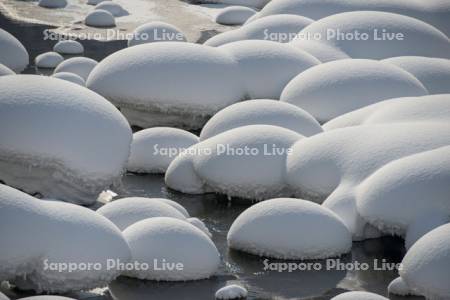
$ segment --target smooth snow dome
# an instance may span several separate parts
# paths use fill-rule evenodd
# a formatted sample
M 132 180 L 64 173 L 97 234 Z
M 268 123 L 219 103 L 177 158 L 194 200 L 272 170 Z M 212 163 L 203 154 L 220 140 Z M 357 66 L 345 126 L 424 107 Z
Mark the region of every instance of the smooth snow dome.
M 401 277 L 398 277 L 392 281 L 388 286 L 388 293 L 391 294 L 402 296 L 420 296 L 409 287 L 408 287 L 404 281 Z
M 165 127 L 154 127 L 139 131 L 133 134 L 133 138 L 130 155 L 127 166 L 128 171 L 139 173 L 165 173 L 170 163 L 178 154 L 194 144 L 198 143 L 199 139 L 197 136 L 187 131 L 175 128 Z
M 111 13 L 113 16 L 118 17 L 126 15 L 128 15 L 128 12 L 119 4 L 112 1 L 102 1 L 102 2 L 98 4 L 95 6 L 95 10 L 102 9 L 100 10 L 105 10 Z
M 341 13 L 323 18 L 311 24 L 300 31 L 298 41 L 312 41 L 324 43 L 341 51 L 353 58 L 381 59 L 399 56 L 420 56 L 450 58 L 450 43 L 448 37 L 443 33 L 434 27 L 417 19 L 402 15 L 383 12 L 367 11 Z
M 421 216 L 436 213 L 450 215 L 450 202 L 448 198 L 450 192 L 450 146 L 448 146 L 401 158 L 389 163 L 379 169 L 363 182 L 358 189 L 356 197 L 358 211 L 364 219 L 384 232 L 403 236 L 409 225 Z M 449 131 L 450 127 L 447 122 L 443 127 Z
M 347 59 L 320 64 L 301 73 L 289 82 L 282 92 L 280 100 L 296 105 L 310 113 L 320 122 L 326 122 L 338 116 L 359 108 L 384 100 L 397 97 L 420 96 L 429 94 L 426 88 L 411 74 L 398 67 L 374 60 L 358 59 Z
M 169 217 L 184 220 L 185 216 L 167 202 L 166 204 L 164 199 L 154 198 L 149 198 L 133 197 L 131 198 L 122 198 L 106 204 L 97 210 L 97 212 L 110 220 L 122 231 L 133 224 L 144 219 L 156 217 Z
M 80 206 L 57 201 L 50 201 L 40 200 L 5 185 L 0 185 L 0 234 L 2 238 L 2 250 L 0 254 L 0 281 L 7 280 L 19 287 L 24 287 L 40 292 L 44 291 L 53 292 L 65 292 L 73 290 L 88 289 L 105 285 L 116 277 L 120 275 L 120 270 L 113 268 L 107 268 L 106 263 L 108 259 L 117 259 L 126 262 L 130 259 L 130 251 L 128 246 L 117 227 L 108 220 L 91 210 Z M 44 268 L 45 260 L 52 263 L 99 263 L 103 267 L 96 269 L 59 270 L 54 268 Z
M 102 2 L 106 1 L 108 0 L 87 0 L 87 4 L 90 5 L 96 5 Z
M 212 115 L 222 108 L 244 99 L 245 92 L 239 74 L 238 66 L 235 60 L 224 51 L 211 47 L 196 44 L 179 42 L 161 42 L 135 46 L 116 52 L 102 60 L 90 75 L 87 83 L 88 87 L 119 106 L 132 125 L 136 125 L 141 127 L 166 126 L 192 128 L 200 128 L 206 121 L 208 116 Z
M 187 40 L 184 34 L 176 27 L 170 24 L 163 22 L 158 21 L 154 21 L 141 25 L 134 30 L 132 39 L 128 40 L 128 45 L 129 47 L 142 44 L 156 42 L 186 42 Z
M 336 60 L 345 59 L 349 59 L 350 56 L 339 49 L 330 45 L 323 43 L 319 41 L 309 40 L 304 40 L 294 39 L 288 44 L 298 49 L 308 52 L 319 60 L 324 63 Z M 248 26 L 253 23 L 252 21 Z
M 204 126 L 200 134 L 200 140 L 204 140 L 223 132 L 231 129 L 248 125 L 271 125 L 278 126 L 292 130 L 304 136 L 310 136 L 319 133 L 323 131 L 320 125 L 310 114 L 294 105 L 274 100 L 260 99 L 255 99 L 237 103 L 229 106 L 220 111 L 211 118 Z
M 246 289 L 243 287 L 239 285 L 233 284 L 226 286 L 219 289 L 215 294 L 215 298 L 218 299 L 222 300 L 246 298 L 248 293 Z
M 43 296 L 34 296 L 22 298 L 18 299 L 20 300 L 76 300 L 73 298 L 71 298 L 59 296 L 45 295 L 41 295 Z
M 56 52 L 47 52 L 42 54 L 41 54 L 36 57 L 35 60 L 36 67 L 41 68 L 54 68 L 58 66 L 64 59 L 61 55 Z
M 285 128 L 268 125 L 250 125 L 232 129 L 205 140 L 187 149 L 185 155 L 180 155 L 172 161 L 166 173 L 165 182 L 171 188 L 183 192 L 193 194 L 203 193 L 210 190 L 231 196 L 258 200 L 291 194 L 287 187 L 285 180 L 285 163 L 293 144 L 304 136 Z
M 84 52 L 84 48 L 80 42 L 72 40 L 62 40 L 55 44 L 55 45 L 52 50 L 61 54 L 80 54 Z
M 255 10 L 248 7 L 240 6 L 230 6 L 221 10 L 217 15 L 215 19 L 216 22 L 220 24 L 227 25 L 242 25 L 249 18 L 257 12 Z
M 87 26 L 98 27 L 114 27 L 115 25 L 115 19 L 114 17 L 109 11 L 101 9 L 95 9 L 95 10 L 91 12 L 87 15 L 85 19 L 85 23 Z
M 38 5 L 42 7 L 49 8 L 63 8 L 68 5 L 66 0 L 39 0 Z
M 437 0 L 419 1 L 389 0 L 391 1 L 379 0 L 372 1 L 362 0 L 348 0 L 344 1 L 338 0 L 321 0 L 317 1 L 303 0 L 279 0 L 272 1 L 250 20 L 252 22 L 257 19 L 271 15 L 288 13 L 292 14 L 301 15 L 316 20 L 332 15 L 344 12 L 357 11 L 382 11 L 400 14 L 416 18 L 432 25 L 438 28 L 447 35 L 450 35 L 450 24 L 447 22 L 450 17 L 450 4 L 446 1 Z
M 361 291 L 351 291 L 353 292 L 348 292 L 340 294 L 330 299 L 333 300 L 389 300 L 389 299 L 374 293 L 367 292 Z
M 29 62 L 29 56 L 27 51 L 20 41 L 18 40 L 12 35 L 6 31 L 0 28 L 0 49 L 1 47 L 0 56 L 0 63 L 14 71 L 18 73 L 23 71 L 27 66 Z
M 61 72 L 54 74 L 50 77 L 52 77 L 64 80 L 77 84 L 81 86 L 85 86 L 85 82 L 83 78 L 80 77 L 80 76 L 73 73 L 65 72 Z
M 92 205 L 99 193 L 120 178 L 128 158 L 132 135 L 131 130 L 126 120 L 112 104 L 96 93 L 72 83 L 49 77 L 30 75 L 0 76 L 0 136 L 2 137 L 0 147 L 0 177 L 3 182 L 31 193 L 39 192 L 45 197 Z M 15 128 L 13 134 L 9 128 Z
M 393 64 L 407 71 L 412 74 L 426 87 L 430 94 L 437 94 L 450 93 L 450 60 L 448 59 L 435 58 L 412 56 L 406 56 L 404 57 L 397 57 L 384 60 L 382 61 Z
M 11 70 L 11 69 L 0 63 L 0 76 L 13 75 L 15 75 L 15 72 Z
M 298 74 L 313 66 L 321 63 L 318 60 L 306 52 L 294 48 L 287 45 L 270 41 L 254 40 L 232 42 L 219 47 L 218 49 L 225 51 L 231 55 L 238 63 L 240 71 L 240 77 L 246 87 L 248 97 L 252 99 L 264 98 L 271 99 L 279 99 L 281 92 L 287 83 Z
M 219 252 L 209 237 L 199 229 L 185 221 L 172 218 L 162 217 L 157 217 L 140 221 L 132 225 L 125 230 L 123 234 L 129 245 L 131 250 L 132 260 L 154 266 L 155 259 L 158 263 L 164 262 L 173 266 L 175 269 L 170 270 L 166 268 L 162 270 L 153 268 L 146 270 L 133 270 L 124 272 L 126 276 L 142 279 L 164 281 L 182 281 L 203 279 L 211 277 L 218 269 L 220 262 Z M 182 268 L 178 267 L 181 263 Z
M 271 0 L 196 0 L 197 3 L 204 3 L 209 4 L 213 3 L 222 4 L 235 5 L 252 7 L 257 8 L 261 8 L 265 6 Z
M 427 298 L 434 299 L 447 299 L 450 294 L 450 277 L 447 275 L 450 268 L 450 238 L 450 224 L 446 224 L 435 229 L 418 240 L 408 251 L 402 261 L 402 267 L 399 273 L 406 284 Z
M 59 65 L 54 71 L 54 73 L 65 72 L 73 73 L 79 76 L 86 81 L 90 73 L 98 63 L 98 62 L 90 58 L 84 57 L 74 57 L 66 60 Z
M 351 234 L 336 214 L 318 204 L 299 199 L 287 198 L 280 198 L 263 201 L 250 207 L 237 217 L 231 226 L 227 238 L 229 247 L 260 256 L 266 256 L 281 259 L 322 259 L 339 256 L 350 251 L 352 242 Z M 311 228 L 315 229 L 317 234 L 311 235 Z
M 286 15 L 275 15 L 262 18 L 234 30 L 224 32 L 214 36 L 206 41 L 204 44 L 210 46 L 219 46 L 228 43 L 241 40 L 270 40 L 275 42 L 286 43 L 294 39 L 298 32 L 314 21 L 312 20 L 301 16 L 285 14 Z

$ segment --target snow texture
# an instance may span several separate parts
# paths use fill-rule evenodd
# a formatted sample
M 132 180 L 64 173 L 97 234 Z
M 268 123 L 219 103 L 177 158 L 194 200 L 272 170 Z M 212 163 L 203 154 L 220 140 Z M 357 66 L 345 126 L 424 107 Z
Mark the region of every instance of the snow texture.
M 228 6 L 220 11 L 217 15 L 215 21 L 220 24 L 227 25 L 241 25 L 246 22 L 246 20 L 256 13 L 256 11 L 255 10 L 248 7 L 240 6 Z
M 48 198 L 54 198 L 84 204 L 92 204 L 99 193 L 120 178 L 128 158 L 132 135 L 131 130 L 126 120 L 112 104 L 94 92 L 69 82 L 49 77 L 30 75 L 0 76 L 0 136 L 2 137 L 0 145 L 0 178 L 7 184 L 24 190 L 32 194 L 37 192 Z
M 36 67 L 41 68 L 56 68 L 64 59 L 61 55 L 56 52 L 47 52 L 39 55 L 35 58 L 35 63 Z
M 374 293 L 367 292 L 361 291 L 351 291 L 353 292 L 348 292 L 340 294 L 330 299 L 333 300 L 389 300 L 389 299 Z
M 229 106 L 220 111 L 211 118 L 204 126 L 200 134 L 200 140 L 204 140 L 231 129 L 248 125 L 271 125 L 278 126 L 292 130 L 304 136 L 311 136 L 323 131 L 320 125 L 310 114 L 294 105 L 274 100 L 260 99 L 255 99 L 237 103 Z
M 90 58 L 84 57 L 74 57 L 68 59 L 63 62 L 55 69 L 54 73 L 65 72 L 73 73 L 79 76 L 85 80 L 87 80 L 88 77 L 90 73 L 98 63 L 98 62 Z
M 186 42 L 187 40 L 185 36 L 180 29 L 170 24 L 163 22 L 158 21 L 154 21 L 139 26 L 134 30 L 132 39 L 128 40 L 128 47 L 147 43 L 158 42 Z
M 182 264 L 182 268 L 175 269 L 171 270 L 167 268 L 161 269 L 151 268 L 147 270 L 134 270 L 125 272 L 126 276 L 142 279 L 164 281 L 180 281 L 195 280 L 207 278 L 215 274 L 218 269 L 220 262 L 220 256 L 214 244 L 206 234 L 196 227 L 184 221 L 165 217 L 158 217 L 143 220 L 132 225 L 125 230 L 123 234 L 130 247 L 132 256 L 132 260 L 141 263 L 147 263 L 153 267 L 156 261 L 160 265 L 164 262 L 167 264 Z
M 11 70 L 11 69 L 0 63 L 0 76 L 13 75 L 15 75 L 15 72 Z
M 81 54 L 84 52 L 84 48 L 82 44 L 80 42 L 72 40 L 61 40 L 54 45 L 53 50 L 53 51 L 57 52 L 61 54 L 68 54 L 72 55 L 77 54 Z
M 199 138 L 195 135 L 187 131 L 175 128 L 165 127 L 154 127 L 139 131 L 133 134 L 133 138 L 130 155 L 127 166 L 127 170 L 131 172 L 142 173 L 165 173 L 170 163 L 178 154 L 194 144 L 199 143 Z
M 212 4 L 210 3 L 219 4 L 235 5 L 242 6 L 246 6 L 256 8 L 261 8 L 265 6 L 271 0 L 196 0 L 197 3 L 203 3 Z
M 222 300 L 237 299 L 241 299 L 246 298 L 248 293 L 246 289 L 240 285 L 232 284 L 221 288 L 220 289 L 216 291 L 215 296 L 216 299 Z
M 114 17 L 109 11 L 101 9 L 95 9 L 95 10 L 91 12 L 87 15 L 85 19 L 85 23 L 87 26 L 98 27 L 114 27 L 115 25 L 115 19 Z
M 67 1 L 65 0 L 39 0 L 38 3 L 39 6 L 47 8 L 63 8 L 67 6 Z
M 120 231 L 110 221 L 91 210 L 80 206 L 58 201 L 50 201 L 40 200 L 5 185 L 0 185 L 0 235 L 2 239 L 2 250 L 0 254 L 0 281 L 7 280 L 21 288 L 32 289 L 38 292 L 65 292 L 73 290 L 88 289 L 105 285 L 119 275 L 120 270 L 106 268 L 107 259 L 119 259 L 126 262 L 130 259 L 130 250 Z M 49 263 L 100 263 L 102 268 L 86 270 L 81 269 L 71 270 L 56 270 L 52 268 L 45 268 L 45 260 Z
M 23 45 L 12 35 L 6 31 L 0 28 L 0 45 L 1 49 L 0 54 L 0 63 L 14 71 L 18 73 L 23 71 L 27 66 L 29 62 L 29 56 L 27 51 Z
M 418 294 L 409 287 L 408 287 L 404 281 L 401 277 L 398 277 L 392 281 L 388 286 L 388 293 L 391 294 L 402 296 L 421 296 Z
M 128 15 L 128 12 L 119 4 L 112 1 L 102 1 L 102 2 L 98 4 L 95 6 L 95 10 L 105 10 L 111 13 L 114 17 L 118 17 Z
M 85 82 L 83 78 L 76 74 L 67 72 L 60 72 L 52 75 L 51 77 L 60 79 L 68 81 L 79 85 L 84 87 L 85 86 Z
M 299 199 L 287 198 L 280 198 L 263 201 L 250 207 L 237 217 L 231 226 L 227 238 L 229 247 L 260 256 L 266 256 L 281 259 L 322 259 L 339 256 L 350 251 L 352 242 L 351 234 L 336 214 L 318 204 Z M 315 230 L 315 234 L 311 236 L 311 228 Z

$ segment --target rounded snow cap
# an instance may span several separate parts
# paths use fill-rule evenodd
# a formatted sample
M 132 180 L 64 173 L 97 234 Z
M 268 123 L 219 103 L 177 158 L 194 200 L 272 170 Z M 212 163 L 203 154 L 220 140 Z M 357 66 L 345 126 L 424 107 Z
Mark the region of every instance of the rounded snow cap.
M 389 299 L 380 295 L 368 292 L 360 291 L 350 291 L 352 292 L 348 292 L 340 294 L 332 298 L 331 300 L 389 300 Z
M 109 11 L 101 9 L 96 9 L 88 14 L 85 19 L 85 23 L 87 26 L 98 27 L 113 27 L 117 24 L 115 24 L 115 19 L 114 17 Z
M 73 73 L 65 72 L 60 72 L 52 75 L 51 77 L 60 79 L 68 81 L 79 85 L 84 87 L 85 86 L 85 82 L 83 78 L 80 77 L 80 76 Z
M 154 21 L 139 26 L 134 30 L 132 39 L 128 40 L 128 47 L 147 43 L 158 42 L 186 42 L 187 40 L 184 34 L 178 28 L 171 24 L 159 21 Z
M 65 0 L 39 0 L 38 5 L 42 7 L 49 8 L 62 8 L 67 6 L 67 1 Z
M 215 292 L 215 298 L 219 300 L 240 299 L 246 298 L 248 293 L 246 289 L 243 287 L 239 285 L 235 284 L 231 284 L 221 288 Z
M 57 52 L 61 54 L 72 54 L 70 55 L 76 54 L 80 54 L 84 52 L 84 48 L 80 42 L 72 40 L 64 40 L 57 42 L 53 48 L 53 51 Z
M 16 72 L 22 72 L 27 66 L 29 62 L 29 56 L 27 51 L 20 41 L 18 40 L 12 35 L 6 31 L 0 28 L 0 49 L 1 47 L 0 56 L 0 63 L 7 67 Z
M 36 57 L 35 60 L 36 67 L 41 68 L 54 68 L 58 66 L 64 59 L 61 55 L 56 52 L 47 52 L 42 54 L 41 54 Z
M 15 75 L 16 73 L 9 68 L 4 65 L 0 63 L 0 76 L 11 75 Z
M 90 58 L 84 57 L 74 57 L 66 60 L 59 65 L 54 71 L 54 73 L 65 72 L 73 73 L 81 77 L 82 79 L 87 80 L 90 73 L 98 63 L 98 62 Z
M 240 6 L 230 6 L 221 10 L 216 16 L 215 21 L 220 24 L 227 25 L 241 25 L 247 21 L 247 19 L 254 15 L 256 12 L 255 10 L 248 7 Z

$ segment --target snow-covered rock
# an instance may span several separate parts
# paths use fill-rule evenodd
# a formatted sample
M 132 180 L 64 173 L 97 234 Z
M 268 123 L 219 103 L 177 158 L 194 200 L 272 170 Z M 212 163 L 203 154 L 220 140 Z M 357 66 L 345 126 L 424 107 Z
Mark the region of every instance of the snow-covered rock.
M 16 72 L 22 72 L 27 66 L 29 62 L 29 56 L 27 51 L 20 41 L 18 40 L 12 35 L 6 31 L 0 28 L 0 49 L 1 47 L 0 56 L 0 63 L 7 67 Z
M 220 24 L 227 25 L 240 25 L 244 24 L 247 20 L 249 18 L 255 14 L 256 12 L 255 10 L 248 7 L 240 6 L 228 6 L 220 11 L 216 16 L 215 21 Z
M 105 285 L 120 274 L 120 270 L 107 268 L 107 259 L 118 259 L 126 263 L 130 258 L 130 250 L 119 229 L 108 220 L 91 210 L 80 206 L 57 201 L 50 201 L 40 200 L 5 185 L 0 185 L 0 235 L 2 239 L 2 250 L 0 254 L 0 281 L 7 280 L 18 286 L 38 291 L 63 292 L 72 290 L 87 289 Z M 69 262 L 74 264 L 69 272 Z M 86 264 L 91 264 L 91 268 L 87 268 Z M 93 264 L 100 266 L 94 269 Z
M 347 59 L 324 63 L 311 68 L 301 73 L 289 82 L 282 92 L 280 100 L 286 102 L 294 104 L 310 113 L 320 122 L 325 122 L 345 113 L 387 99 L 398 97 L 418 96 L 427 95 L 428 91 L 413 75 L 396 66 L 374 60 L 358 59 Z
M 165 203 L 165 199 L 151 198 L 132 197 L 130 198 L 122 198 L 106 204 L 97 210 L 97 213 L 107 218 L 117 226 L 122 231 L 133 224 L 144 219 L 158 217 L 169 217 L 183 220 L 187 218 L 175 208 L 167 203 Z
M 107 1 L 109 0 L 87 0 L 87 4 L 90 5 L 96 5 L 102 2 Z
M 186 221 L 199 229 L 203 232 L 209 237 L 211 238 L 212 236 L 211 232 L 209 230 L 206 226 L 204 222 L 197 218 L 193 217 L 191 218 L 187 218 Z
M 215 296 L 216 299 L 222 300 L 237 299 L 241 299 L 246 298 L 248 293 L 246 289 L 243 287 L 239 285 L 235 284 L 231 284 L 221 288 L 220 289 L 216 291 Z
M 398 57 L 382 60 L 385 62 L 393 64 L 407 71 L 412 74 L 426 87 L 430 94 L 437 94 L 450 93 L 450 59 L 433 58 L 413 56 L 406 56 L 402 57 Z
M 102 2 L 98 4 L 95 6 L 95 10 L 105 10 L 111 13 L 114 17 L 118 17 L 128 15 L 128 11 L 124 9 L 121 5 L 112 1 L 102 1 Z
M 186 42 L 187 40 L 185 36 L 182 31 L 173 25 L 164 22 L 158 21 L 154 21 L 138 26 L 133 32 L 133 38 L 128 41 L 128 47 L 147 43 L 158 42 Z
M 246 88 L 246 92 L 249 98 L 254 99 L 262 98 L 273 99 L 279 99 L 281 92 L 288 82 L 298 74 L 313 66 L 320 64 L 318 60 L 306 52 L 296 49 L 285 44 L 270 41 L 256 40 L 245 40 L 226 44 L 217 48 L 230 54 L 238 63 L 240 74 L 236 76 L 242 80 Z
M 271 0 L 195 0 L 196 3 L 203 3 L 212 4 L 210 3 L 219 4 L 236 5 L 241 6 L 245 6 L 257 8 L 261 8 L 265 6 Z
M 61 63 L 54 71 L 54 73 L 65 72 L 73 73 L 79 76 L 85 80 L 87 80 L 88 77 L 90 73 L 98 63 L 98 62 L 90 58 L 84 57 L 75 57 L 68 59 Z
M 380 295 L 368 292 L 360 291 L 350 291 L 352 292 L 348 292 L 340 294 L 330 299 L 333 300 L 389 300 L 389 299 Z
M 80 54 L 84 52 L 84 48 L 82 44 L 80 42 L 73 40 L 61 40 L 54 45 L 53 50 L 53 51 L 57 52 L 61 54 L 69 54 L 71 55 Z
M 39 6 L 47 8 L 63 8 L 67 6 L 67 1 L 65 0 L 39 0 L 38 3 Z
M 70 298 L 61 296 L 43 295 L 41 296 L 33 296 L 17 299 L 20 300 L 75 300 L 74 298 Z
M 212 190 L 230 196 L 261 200 L 272 197 L 292 195 L 285 182 L 286 176 L 285 169 L 286 158 L 290 156 L 291 146 L 304 136 L 285 128 L 269 125 L 250 125 L 232 129 L 219 134 L 192 146 L 172 161 L 167 170 L 165 179 L 166 183 L 170 188 L 186 193 L 197 194 Z
M 418 240 L 427 233 L 440 226 L 450 222 L 450 215 L 444 211 L 442 212 L 435 212 L 427 214 L 421 214 L 421 216 L 415 219 L 408 227 L 405 236 L 405 247 L 407 250 Z
M 419 294 L 414 291 L 409 287 L 407 285 L 401 277 L 398 277 L 392 281 L 391 282 L 388 286 L 388 293 L 391 294 L 402 296 L 420 296 Z
M 210 116 L 222 108 L 244 99 L 245 92 L 240 76 L 237 62 L 223 50 L 196 44 L 180 42 L 161 42 L 134 46 L 114 53 L 101 61 L 90 75 L 87 81 L 87 86 L 119 106 L 132 125 L 137 125 L 142 127 L 165 126 L 171 126 L 193 128 L 200 128 Z
M 52 75 L 52 77 L 68 81 L 79 85 L 84 87 L 85 86 L 85 82 L 83 78 L 76 74 L 67 72 L 60 72 Z
M 0 300 L 10 300 L 8 297 L 1 292 L 0 293 Z
M 0 63 L 0 76 L 13 75 L 15 75 L 15 72 L 11 70 L 11 69 Z
M 151 267 L 147 270 L 138 270 L 136 269 L 124 272 L 126 276 L 142 279 L 165 281 L 178 281 L 195 280 L 208 278 L 216 272 L 220 263 L 220 257 L 216 247 L 209 237 L 199 229 L 185 221 L 173 218 L 161 217 L 157 217 L 140 221 L 128 227 L 123 234 L 130 247 L 131 251 L 132 260 L 141 264 L 147 264 Z M 155 263 L 160 268 L 155 268 Z
M 89 13 L 88 14 L 85 19 L 85 23 L 87 26 L 98 27 L 114 27 L 115 25 L 115 19 L 114 17 L 109 11 L 101 9 L 95 9 L 95 10 Z
M 309 40 L 305 41 L 305 40 L 294 39 L 288 44 L 298 49 L 308 52 L 319 60 L 324 63 L 336 60 L 344 59 L 348 59 L 351 57 L 345 53 L 341 50 L 325 43 L 321 43 L 320 41 Z M 246 26 L 250 26 L 253 22 L 252 23 Z
M 112 104 L 97 94 L 87 89 L 65 81 L 48 77 L 32 75 L 0 76 L 0 134 L 1 138 L 0 149 L 0 179 L 7 184 L 24 190 L 30 193 L 39 193 L 46 197 L 86 204 L 92 204 L 99 193 L 120 178 L 128 158 L 132 135 L 131 130 L 126 120 Z M 12 132 L 9 128 L 16 128 Z
M 133 138 L 130 155 L 127 166 L 128 171 L 140 173 L 165 173 L 170 163 L 178 154 L 194 144 L 199 143 L 199 138 L 195 135 L 187 131 L 175 128 L 165 127 L 154 127 L 139 131 L 133 134 Z
M 310 136 L 319 133 L 323 131 L 320 125 L 310 114 L 294 105 L 274 100 L 260 99 L 255 99 L 237 103 L 229 106 L 220 111 L 211 118 L 204 126 L 200 134 L 200 140 L 204 140 L 231 129 L 248 125 L 272 125 L 286 128 L 296 132 L 304 136 Z
M 351 234 L 336 214 L 318 204 L 299 199 L 287 198 L 280 198 L 263 201 L 250 207 L 237 217 L 231 226 L 227 238 L 229 247 L 256 255 L 272 257 L 282 259 L 322 259 L 339 256 L 350 251 L 352 242 Z M 311 228 L 314 228 L 316 234 L 311 235 Z
M 36 67 L 41 68 L 56 68 L 60 63 L 64 61 L 64 59 L 59 53 L 55 52 L 47 52 L 39 55 L 35 58 L 35 63 Z
M 224 44 L 241 40 L 268 40 L 282 43 L 286 43 L 295 38 L 298 32 L 314 21 L 312 20 L 301 16 L 285 14 L 286 15 L 275 15 L 262 18 L 234 30 L 224 32 L 214 36 L 206 41 L 204 44 L 210 46 L 219 46 Z
M 400 275 L 407 285 L 428 299 L 447 299 L 450 294 L 450 277 L 447 275 L 450 268 L 450 238 L 450 224 L 446 224 L 435 229 L 418 240 L 408 251 L 402 261 L 402 267 L 399 271 Z

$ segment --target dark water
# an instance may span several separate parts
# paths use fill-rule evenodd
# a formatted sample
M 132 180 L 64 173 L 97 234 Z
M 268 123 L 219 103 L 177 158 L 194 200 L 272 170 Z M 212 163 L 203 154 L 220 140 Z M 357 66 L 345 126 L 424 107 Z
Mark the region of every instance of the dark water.
M 164 197 L 174 200 L 186 207 L 190 214 L 203 220 L 213 235 L 213 239 L 222 256 L 222 262 L 219 272 L 214 278 L 193 282 L 171 283 L 161 283 L 124 278 L 120 278 L 110 284 L 109 291 L 103 296 L 93 298 L 97 299 L 141 300 L 148 299 L 197 299 L 214 299 L 215 291 L 228 283 L 236 282 L 245 286 L 249 291 L 249 299 L 328 299 L 347 290 L 365 290 L 384 295 L 387 295 L 387 286 L 397 275 L 397 271 L 376 271 L 371 268 L 366 271 L 355 271 L 333 270 L 282 272 L 264 270 L 263 259 L 228 249 L 226 242 L 227 231 L 236 217 L 251 204 L 235 201 L 231 202 L 225 197 L 212 194 L 198 196 L 184 195 L 167 189 L 162 176 L 153 175 L 139 176 L 127 173 L 123 181 L 123 189 L 120 193 L 120 197 L 129 196 Z M 383 260 L 392 263 L 399 263 L 404 253 L 403 240 L 390 237 L 378 239 L 355 243 L 351 253 L 342 258 L 342 262 L 366 262 L 373 266 L 374 259 Z M 43 41 L 43 32 L 48 26 L 18 23 L 10 20 L 0 14 L 0 27 L 14 35 L 23 43 L 30 53 L 30 61 L 33 62 L 36 55 L 51 50 L 56 41 Z M 84 56 L 99 60 L 116 51 L 126 47 L 126 41 L 105 42 L 91 41 L 82 41 L 85 48 Z M 37 73 L 32 63 L 25 73 Z M 204 32 L 204 39 L 214 33 Z M 391 299 L 421 299 L 411 298 L 391 297 Z M 18 298 L 24 295 L 19 292 L 12 298 Z M 75 297 L 90 299 L 89 295 Z M 316 261 L 324 265 L 325 261 Z

